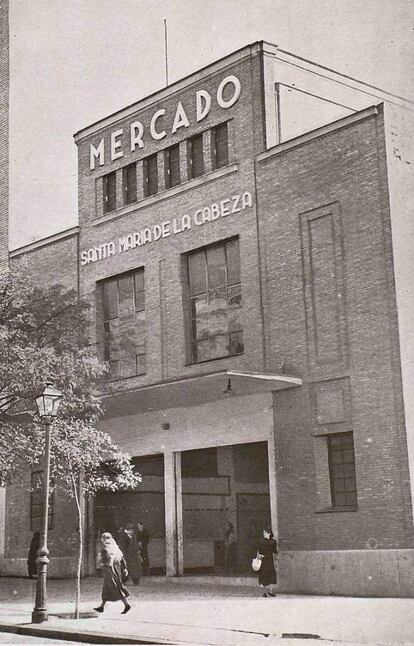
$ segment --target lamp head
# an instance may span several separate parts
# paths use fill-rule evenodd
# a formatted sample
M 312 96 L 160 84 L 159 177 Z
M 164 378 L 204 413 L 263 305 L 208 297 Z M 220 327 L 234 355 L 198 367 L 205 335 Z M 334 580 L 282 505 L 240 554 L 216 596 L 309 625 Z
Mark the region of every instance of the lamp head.
M 53 417 L 57 416 L 58 409 L 61 401 L 63 397 L 62 393 L 51 384 L 47 383 L 41 395 L 36 398 L 36 403 L 38 408 L 39 416 L 42 417 L 49 416 Z

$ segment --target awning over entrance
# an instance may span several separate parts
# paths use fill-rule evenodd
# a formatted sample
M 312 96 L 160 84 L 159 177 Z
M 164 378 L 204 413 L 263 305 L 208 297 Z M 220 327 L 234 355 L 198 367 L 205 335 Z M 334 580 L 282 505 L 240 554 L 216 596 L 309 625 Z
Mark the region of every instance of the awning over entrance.
M 110 394 L 104 397 L 105 417 L 109 418 L 177 407 L 192 406 L 203 403 L 238 396 L 257 394 L 286 389 L 302 385 L 302 379 L 281 374 L 270 374 L 229 370 L 222 371 L 165 381 L 140 387 L 126 392 Z

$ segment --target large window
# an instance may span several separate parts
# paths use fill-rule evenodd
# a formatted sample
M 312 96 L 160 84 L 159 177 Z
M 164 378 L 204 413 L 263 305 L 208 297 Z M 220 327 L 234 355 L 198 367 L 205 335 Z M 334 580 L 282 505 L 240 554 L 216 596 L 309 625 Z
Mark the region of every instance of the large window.
M 136 163 L 132 163 L 122 169 L 123 173 L 122 179 L 123 181 L 123 186 L 124 204 L 127 205 L 133 203 L 137 201 L 137 180 Z
M 145 322 L 145 305 L 144 270 L 140 269 L 104 281 L 103 286 L 104 339 L 105 359 L 110 363 L 110 375 L 111 379 L 124 378 L 144 374 L 146 370 L 146 361 L 145 338 L 146 329 Z
M 103 177 L 103 209 L 104 213 L 112 211 L 116 209 L 116 172 L 114 171 L 104 176 Z
M 332 506 L 334 509 L 349 508 L 354 509 L 357 505 L 357 498 L 354 447 L 352 432 L 331 434 L 327 437 L 329 466 Z
M 178 144 L 169 148 L 165 152 L 165 172 L 166 188 L 173 187 L 180 184 L 181 179 L 180 174 L 180 148 Z
M 157 154 L 153 154 L 143 160 L 144 189 L 144 195 L 147 196 L 155 194 L 158 192 L 158 173 Z
M 195 136 L 188 140 L 188 154 L 189 174 L 190 178 L 194 178 L 200 176 L 204 174 L 203 144 L 203 133 Z
M 228 127 L 226 123 L 216 126 L 212 131 L 212 152 L 213 168 L 220 168 L 229 164 L 228 147 Z
M 196 362 L 242 353 L 244 348 L 243 343 L 239 243 L 238 238 L 190 252 L 187 256 L 187 260 L 191 323 L 190 327 L 191 361 Z

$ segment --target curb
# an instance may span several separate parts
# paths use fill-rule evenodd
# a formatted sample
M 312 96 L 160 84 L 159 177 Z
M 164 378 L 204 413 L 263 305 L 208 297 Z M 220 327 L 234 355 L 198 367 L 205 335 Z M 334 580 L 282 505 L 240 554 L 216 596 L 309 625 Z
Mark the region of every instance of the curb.
M 134 638 L 132 637 L 122 637 L 118 635 L 110 635 L 101 633 L 86 631 L 81 633 L 65 628 L 66 629 L 40 627 L 38 628 L 32 625 L 18 625 L 4 624 L 0 623 L 0 632 L 21 635 L 40 637 L 65 641 L 71 641 L 94 644 L 137 644 L 146 645 L 159 644 L 172 645 L 177 642 L 164 639 L 147 638 L 143 636 Z M 179 642 L 185 646 L 186 642 Z

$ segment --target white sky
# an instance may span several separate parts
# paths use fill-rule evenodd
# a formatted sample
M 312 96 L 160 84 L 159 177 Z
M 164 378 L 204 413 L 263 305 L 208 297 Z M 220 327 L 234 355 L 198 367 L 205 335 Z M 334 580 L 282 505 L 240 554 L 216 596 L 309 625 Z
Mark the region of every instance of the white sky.
M 408 98 L 414 99 L 414 0 L 10 0 L 11 89 L 10 142 L 10 248 L 15 248 L 77 224 L 77 161 L 73 133 L 89 124 L 163 87 L 165 78 L 163 18 L 168 20 L 169 52 L 169 81 L 174 81 L 249 43 L 262 39 L 276 44 L 284 49 Z

